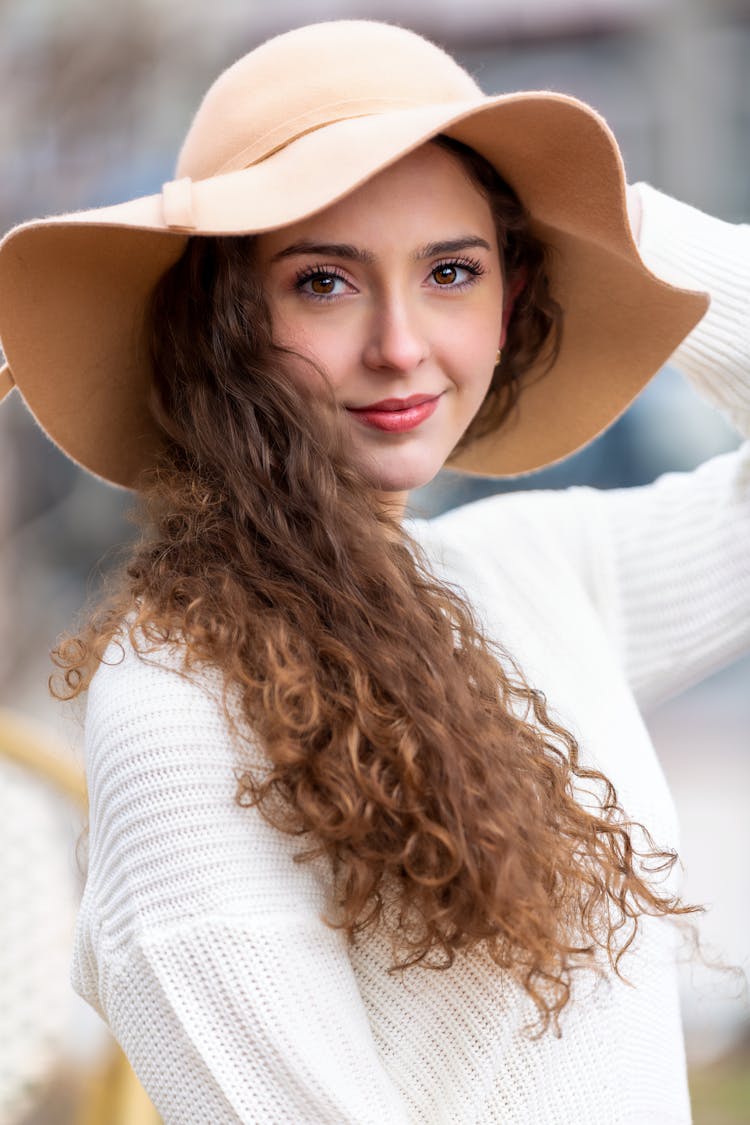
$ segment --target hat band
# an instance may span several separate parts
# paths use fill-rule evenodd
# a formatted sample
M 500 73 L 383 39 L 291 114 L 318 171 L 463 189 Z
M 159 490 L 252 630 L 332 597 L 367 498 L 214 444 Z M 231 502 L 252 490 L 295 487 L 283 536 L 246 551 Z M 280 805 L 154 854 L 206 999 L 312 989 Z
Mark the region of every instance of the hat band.
M 192 181 L 190 177 L 184 177 L 165 183 L 162 187 L 162 213 L 164 222 L 167 227 L 188 228 L 193 228 L 197 226 L 193 213 L 192 188 Z
M 198 226 L 193 211 L 192 187 L 193 179 L 189 176 L 184 176 L 178 179 L 164 183 L 161 190 L 162 214 L 163 220 L 167 228 L 194 229 Z M 322 128 L 355 118 L 373 116 L 372 112 L 363 112 L 346 117 L 339 116 L 312 124 L 300 131 L 285 138 L 273 147 L 265 149 L 260 156 L 239 168 L 233 169 L 226 166 L 215 175 L 229 174 L 233 171 L 240 171 L 258 164 L 305 136 Z M 245 151 L 247 154 L 257 150 L 257 145 Z
M 236 152 L 213 171 L 213 175 L 239 170 L 260 162 L 277 151 L 315 129 L 346 120 L 401 110 L 417 109 L 438 103 L 454 101 L 461 102 L 472 96 L 482 96 L 478 88 L 474 92 L 465 91 L 449 96 L 443 92 L 434 95 L 412 96 L 340 99 L 317 105 L 268 129 L 248 145 Z

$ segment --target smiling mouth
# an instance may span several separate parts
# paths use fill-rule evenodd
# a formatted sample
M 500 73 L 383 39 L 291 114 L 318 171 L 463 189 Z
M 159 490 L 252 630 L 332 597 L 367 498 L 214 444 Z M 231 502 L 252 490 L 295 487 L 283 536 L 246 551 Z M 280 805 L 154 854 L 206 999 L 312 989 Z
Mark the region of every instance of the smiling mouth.
M 359 421 L 366 425 L 386 432 L 395 433 L 414 429 L 428 419 L 437 409 L 441 395 L 430 397 L 417 395 L 405 400 L 390 399 L 366 408 L 346 408 Z M 406 405 L 395 407 L 389 404 L 399 402 Z
M 363 407 L 348 407 L 348 409 L 355 411 L 369 411 L 402 410 L 425 403 L 439 397 L 439 395 L 431 394 L 416 394 L 403 398 L 397 398 L 395 397 L 382 400 Z

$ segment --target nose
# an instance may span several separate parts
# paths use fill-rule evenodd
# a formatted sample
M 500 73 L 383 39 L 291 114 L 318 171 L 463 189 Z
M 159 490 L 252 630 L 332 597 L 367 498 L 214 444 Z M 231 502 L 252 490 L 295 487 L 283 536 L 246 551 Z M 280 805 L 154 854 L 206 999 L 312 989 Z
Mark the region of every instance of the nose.
M 364 364 L 371 369 L 380 369 L 407 373 L 417 368 L 430 353 L 430 346 L 423 326 L 419 321 L 418 313 L 403 296 L 391 295 L 380 301 L 374 311 L 363 355 Z

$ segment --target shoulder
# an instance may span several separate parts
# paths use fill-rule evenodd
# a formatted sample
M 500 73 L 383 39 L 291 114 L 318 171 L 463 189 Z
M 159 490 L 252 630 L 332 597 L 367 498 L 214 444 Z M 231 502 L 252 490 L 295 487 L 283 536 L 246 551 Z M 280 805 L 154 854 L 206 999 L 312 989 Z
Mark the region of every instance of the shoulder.
M 204 775 L 212 768 L 231 773 L 231 767 L 261 760 L 256 746 L 249 741 L 232 693 L 225 698 L 223 675 L 217 667 L 186 667 L 186 648 L 179 643 L 155 644 L 141 636 L 131 637 L 126 625 L 109 645 L 89 688 L 85 721 L 86 766 L 89 783 L 93 788 L 101 774 L 129 776 L 147 763 L 149 769 L 168 769 L 178 766 L 184 772 Z
M 221 675 L 217 669 L 207 667 L 188 669 L 186 647 L 178 642 L 160 643 L 149 640 L 141 631 L 132 636 L 126 623 L 110 642 L 90 685 L 87 715 L 87 722 L 102 708 L 109 713 L 119 708 L 129 708 L 136 702 L 141 710 L 145 705 L 174 707 L 188 705 L 191 711 L 198 707 L 211 707 L 221 698 Z
M 598 499 L 598 491 L 587 486 L 572 486 L 560 489 L 520 489 L 496 493 L 454 508 L 432 518 L 410 521 L 409 528 L 418 542 L 435 547 L 441 545 L 479 553 L 501 547 L 506 558 L 509 550 L 520 559 L 529 551 L 555 555 L 562 546 L 567 551 L 584 532 L 586 523 L 595 512 Z

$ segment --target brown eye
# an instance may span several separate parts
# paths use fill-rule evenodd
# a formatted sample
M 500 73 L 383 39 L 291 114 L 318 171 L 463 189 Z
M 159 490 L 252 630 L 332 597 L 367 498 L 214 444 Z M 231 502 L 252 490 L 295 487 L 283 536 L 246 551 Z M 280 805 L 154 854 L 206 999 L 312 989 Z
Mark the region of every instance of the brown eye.
M 450 285 L 456 280 L 457 272 L 456 267 L 452 265 L 444 265 L 436 268 L 432 273 L 439 285 Z
M 352 290 L 344 275 L 338 273 L 335 268 L 327 268 L 322 263 L 301 271 L 294 280 L 294 288 L 306 298 L 324 302 L 342 297 L 346 289 Z
M 327 295 L 331 293 L 335 283 L 335 279 L 328 275 L 320 275 L 310 279 L 310 283 L 312 291 L 320 295 Z

